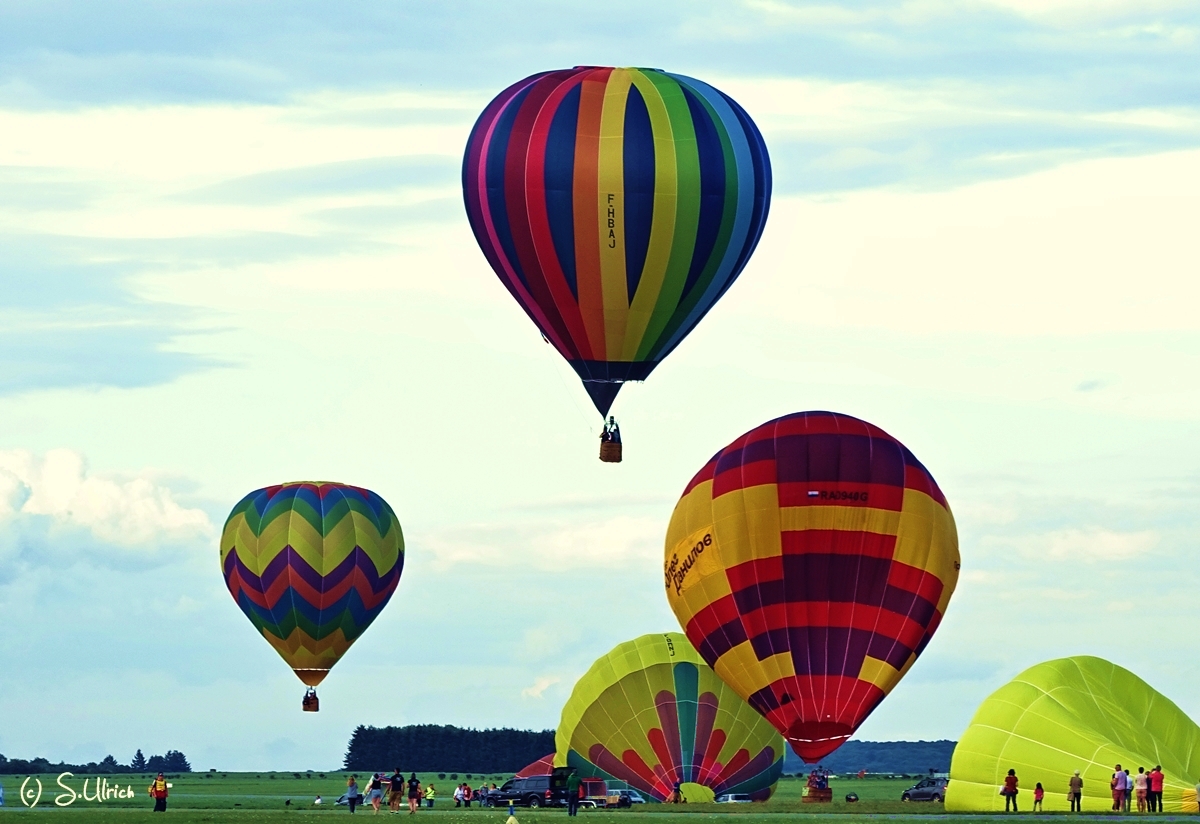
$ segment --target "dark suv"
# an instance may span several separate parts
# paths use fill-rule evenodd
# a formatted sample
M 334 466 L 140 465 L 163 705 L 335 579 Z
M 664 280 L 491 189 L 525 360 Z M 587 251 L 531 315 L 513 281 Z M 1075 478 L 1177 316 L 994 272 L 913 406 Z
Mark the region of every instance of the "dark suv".
M 569 767 L 556 767 L 550 775 L 533 776 L 525 778 L 515 778 L 505 782 L 503 786 L 495 790 L 489 791 L 484 802 L 486 806 L 492 807 L 503 806 L 509 803 L 519 806 L 534 808 L 546 806 L 565 806 L 567 802 L 567 778 L 574 769 Z
M 927 801 L 940 802 L 944 801 L 948 778 L 925 778 L 912 787 L 902 793 L 901 801 Z

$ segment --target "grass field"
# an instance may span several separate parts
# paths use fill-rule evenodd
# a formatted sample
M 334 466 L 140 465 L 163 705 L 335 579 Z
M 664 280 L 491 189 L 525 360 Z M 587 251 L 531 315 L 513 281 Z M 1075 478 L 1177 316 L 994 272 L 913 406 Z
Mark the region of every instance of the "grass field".
M 312 821 L 348 815 L 346 808 L 332 805 L 344 790 L 347 773 L 196 773 L 170 779 L 173 785 L 166 820 L 187 824 L 206 822 L 249 824 L 286 821 L 295 818 Z M 880 779 L 844 779 L 831 781 L 835 801 L 827 805 L 802 804 L 803 780 L 784 777 L 771 801 L 761 804 L 725 805 L 706 804 L 678 805 L 647 804 L 630 810 L 580 810 L 580 817 L 597 824 L 618 815 L 622 824 L 697 824 L 704 818 L 736 817 L 738 824 L 778 824 L 783 817 L 834 817 L 845 823 L 861 817 L 897 822 L 961 818 L 944 813 L 941 804 L 908 804 L 897 800 L 912 781 Z M 2 776 L 6 806 L 0 809 L 0 819 L 20 821 L 46 815 L 75 824 L 113 824 L 151 816 L 152 801 L 146 796 L 147 779 L 142 776 L 109 776 L 109 786 L 132 787 L 134 799 L 86 800 L 82 797 L 83 776 L 65 780 L 78 797 L 69 807 L 55 807 L 55 796 L 71 797 L 56 783 L 58 775 L 44 775 L 42 799 L 32 811 L 18 801 L 22 777 Z M 450 797 L 455 780 L 419 773 L 423 782 L 432 781 L 441 793 L 434 810 L 421 810 L 419 817 L 436 819 L 435 824 L 504 824 L 508 810 L 455 809 Z M 521 824 L 565 824 L 565 810 L 517 810 Z M 1198 816 L 1159 816 L 1155 819 L 1198 821 Z M 851 805 L 843 800 L 849 791 L 858 794 L 860 801 Z M 311 802 L 318 793 L 326 800 L 324 807 L 314 807 Z M 88 797 L 94 795 L 95 779 L 89 776 Z M 369 806 L 355 813 L 371 817 Z M 471 784 L 477 785 L 483 778 L 474 774 Z M 488 776 L 499 784 L 506 776 Z

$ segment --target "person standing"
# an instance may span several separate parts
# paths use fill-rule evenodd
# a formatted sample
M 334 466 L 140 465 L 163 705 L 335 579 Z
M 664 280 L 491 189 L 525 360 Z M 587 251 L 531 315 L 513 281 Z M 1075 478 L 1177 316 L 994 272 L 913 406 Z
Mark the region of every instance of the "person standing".
M 1110 780 L 1110 785 L 1112 796 L 1111 810 L 1120 812 L 1123 804 L 1124 782 L 1124 775 L 1120 764 L 1116 764 L 1114 772 Z
M 463 795 L 463 804 L 465 808 L 470 808 L 473 796 L 473 792 L 468 783 L 464 782 L 462 789 Z
M 368 787 L 368 797 L 370 801 L 375 815 L 379 813 L 382 801 L 383 789 L 383 776 L 379 773 L 374 773 Z
M 393 813 L 398 813 L 400 808 L 401 802 L 405 794 L 405 781 L 397 765 L 388 780 L 388 792 L 389 810 Z
M 568 808 L 568 816 L 576 816 L 579 804 L 581 781 L 577 772 L 572 771 L 567 778 L 566 785 Z
M 1010 805 L 1013 812 L 1018 812 L 1017 799 L 1019 781 L 1014 769 L 1010 769 L 1004 780 L 1004 786 L 1003 793 L 1006 799 L 1005 813 L 1009 811 Z
M 1068 795 L 1071 807 L 1071 812 L 1081 812 L 1081 804 L 1083 781 L 1079 770 L 1075 770 L 1073 775 L 1069 781 L 1069 790 Z
M 1144 767 L 1138 767 L 1138 773 L 1133 779 L 1137 810 L 1140 813 L 1144 813 L 1147 808 L 1147 799 L 1149 784 L 1148 776 L 1146 775 Z
M 426 802 L 426 807 L 429 809 L 433 809 L 436 796 L 435 786 L 432 783 L 427 786 L 424 793 L 424 797 Z
M 1041 783 L 1039 781 L 1035 786 L 1033 798 L 1033 811 L 1037 812 L 1041 812 L 1044 795 L 1044 790 Z
M 351 775 L 347 781 L 347 791 L 345 795 L 349 808 L 350 813 L 353 814 L 357 805 L 360 803 L 360 793 L 356 779 L 356 775 Z
M 169 788 L 162 772 L 159 772 L 148 788 L 149 795 L 155 800 L 154 812 L 165 812 L 167 808 L 167 801 L 169 793 Z
M 408 793 L 409 813 L 411 815 L 416 813 L 421 795 L 421 784 L 413 771 L 408 782 Z
M 1125 790 L 1123 797 L 1123 811 L 1126 813 L 1130 812 L 1131 800 L 1133 792 L 1133 780 L 1128 769 L 1124 770 L 1124 779 L 1123 781 Z
M 1162 800 L 1165 777 L 1162 772 L 1161 765 L 1156 765 L 1149 775 L 1150 789 L 1150 806 L 1151 812 L 1163 813 L 1163 804 Z

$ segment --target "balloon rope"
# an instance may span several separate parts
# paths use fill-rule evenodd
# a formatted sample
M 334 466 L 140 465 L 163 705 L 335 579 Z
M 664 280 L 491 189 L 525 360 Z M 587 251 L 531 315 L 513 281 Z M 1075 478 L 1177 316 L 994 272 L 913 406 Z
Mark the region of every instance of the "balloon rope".
M 580 405 L 578 395 L 577 388 L 570 385 L 565 378 L 562 370 L 565 363 L 555 349 L 552 359 L 554 363 L 553 367 L 555 371 L 572 401 L 572 403 L 584 420 L 591 434 L 598 437 L 599 433 L 593 423 L 594 419 L 587 409 Z M 578 377 L 572 369 L 571 376 Z

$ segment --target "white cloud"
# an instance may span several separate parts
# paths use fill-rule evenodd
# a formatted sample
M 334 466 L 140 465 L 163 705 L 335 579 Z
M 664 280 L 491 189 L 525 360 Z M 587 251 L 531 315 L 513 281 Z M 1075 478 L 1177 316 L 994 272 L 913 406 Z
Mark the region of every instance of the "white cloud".
M 664 524 L 661 520 L 647 517 L 617 516 L 602 520 L 582 521 L 573 524 L 549 523 L 488 524 L 447 531 L 422 538 L 420 544 L 441 564 L 509 565 L 514 557 L 519 557 L 522 563 L 538 569 L 559 571 L 584 568 L 615 573 L 636 570 L 637 575 L 661 564 Z
M 1096 562 L 1119 561 L 1142 557 L 1156 549 L 1160 539 L 1159 533 L 1151 530 L 1122 532 L 1096 527 L 1060 529 L 1043 533 L 1000 538 L 987 536 L 981 543 L 985 546 L 1007 550 L 1014 550 L 1026 558 L 1039 560 Z
M 202 510 L 185 508 L 176 502 L 170 489 L 143 475 L 125 481 L 89 475 L 82 454 L 66 449 L 55 449 L 39 457 L 25 450 L 0 451 L 0 524 L 20 516 L 46 516 L 59 525 L 88 529 L 97 540 L 125 548 L 152 547 L 165 542 L 210 538 L 216 533 L 213 524 Z
M 558 684 L 562 679 L 558 676 L 542 676 L 537 678 L 532 685 L 521 690 L 521 695 L 525 697 L 537 699 L 542 699 L 546 690 L 553 685 Z

